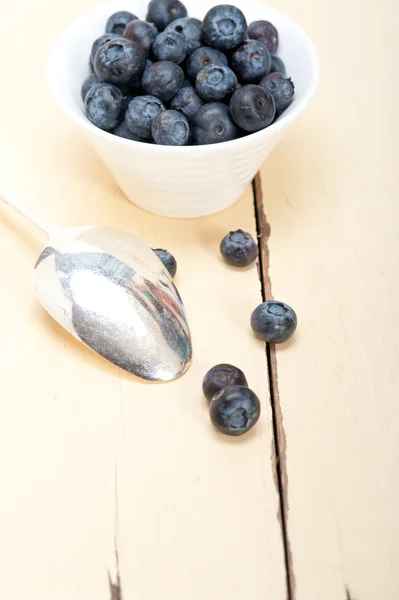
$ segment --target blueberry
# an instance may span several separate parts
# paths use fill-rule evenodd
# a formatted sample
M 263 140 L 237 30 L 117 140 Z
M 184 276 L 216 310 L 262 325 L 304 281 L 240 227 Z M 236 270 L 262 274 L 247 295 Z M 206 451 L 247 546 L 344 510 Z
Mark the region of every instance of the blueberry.
M 173 279 L 177 272 L 177 264 L 176 260 L 172 254 L 166 250 L 162 249 L 154 249 L 155 254 L 156 254 L 170 274 Z
M 126 27 L 128 23 L 139 18 L 127 11 L 119 11 L 112 15 L 108 20 L 106 26 L 106 33 L 112 33 L 121 36 L 123 36 Z
M 239 436 L 247 432 L 255 426 L 260 417 L 261 407 L 259 399 L 252 390 L 247 387 L 235 385 L 228 385 L 215 395 L 212 400 L 210 406 L 210 415 L 212 423 L 218 430 L 227 435 L 234 436 Z
M 104 34 L 95 40 L 92 46 L 90 58 L 90 63 L 94 69 L 94 62 L 95 56 L 100 47 L 111 40 L 119 37 L 121 37 L 111 33 L 109 34 Z
M 105 130 L 110 130 L 116 127 L 119 123 L 123 114 L 124 98 L 122 92 L 115 86 L 105 83 L 100 83 L 90 88 L 85 98 L 86 113 L 89 120 L 98 127 Z
M 152 0 L 149 5 L 146 20 L 155 24 L 159 31 L 163 31 L 169 24 L 178 19 L 187 17 L 187 10 L 183 4 L 178 0 Z
M 190 137 L 190 126 L 186 117 L 180 112 L 173 110 L 168 110 L 159 114 L 154 120 L 152 126 L 152 135 L 155 142 L 160 145 L 180 146 L 184 146 L 188 144 Z
M 147 142 L 147 144 L 149 140 L 141 138 L 130 131 L 125 120 L 123 120 L 117 127 L 112 130 L 112 133 L 117 136 L 126 139 L 139 142 Z
M 262 304 L 256 308 L 251 317 L 251 327 L 257 336 L 268 343 L 272 343 L 276 344 L 286 342 L 294 333 L 297 327 L 297 316 L 293 309 L 284 303 L 275 301 L 269 301 Z
M 179 64 L 185 59 L 187 52 L 187 41 L 183 35 L 174 31 L 164 31 L 158 35 L 153 45 L 153 54 L 156 60 L 161 61 L 170 61 Z
M 173 98 L 170 104 L 171 109 L 179 111 L 183 113 L 187 118 L 190 121 L 201 107 L 204 103 L 197 93 L 194 88 L 190 85 L 182 88 Z
M 81 96 L 84 101 L 86 96 L 86 95 L 90 88 L 95 85 L 99 83 L 101 83 L 101 81 L 98 76 L 94 74 L 90 74 L 85 80 L 82 85 L 81 90 Z
M 237 78 L 233 71 L 228 66 L 217 66 L 213 65 L 206 67 L 199 72 L 196 79 L 196 90 L 200 97 L 209 102 L 212 101 L 221 101 L 227 98 L 230 98 L 237 86 Z
M 271 93 L 274 99 L 276 107 L 276 117 L 280 116 L 290 105 L 293 101 L 295 93 L 295 87 L 291 79 L 286 77 L 283 73 L 272 73 L 265 77 L 260 84 L 263 88 Z
M 232 67 L 238 78 L 245 83 L 259 83 L 265 75 L 269 73 L 272 61 L 270 52 L 262 43 L 255 40 L 247 40 L 236 49 L 232 56 Z
M 204 42 L 208 46 L 224 50 L 233 49 L 242 43 L 247 38 L 247 23 L 244 15 L 240 9 L 231 5 L 219 5 L 212 8 L 205 16 L 202 26 L 202 34 Z
M 195 115 L 192 122 L 193 134 L 193 138 L 196 145 L 206 145 L 219 143 L 234 140 L 237 135 L 237 129 L 230 116 L 229 109 L 225 104 L 219 103 L 208 103 L 201 107 Z
M 117 38 L 106 43 L 100 47 L 96 54 L 94 62 L 95 73 L 104 81 L 116 85 L 130 85 L 139 79 L 142 75 L 144 71 L 146 63 L 146 55 L 139 45 L 124 38 Z
M 248 386 L 246 378 L 243 372 L 238 368 L 229 364 L 219 364 L 208 371 L 204 378 L 202 386 L 203 388 L 203 392 L 208 401 L 211 401 L 214 396 L 221 390 L 228 385 Z
M 225 55 L 221 52 L 215 49 L 207 47 L 201 47 L 192 54 L 187 61 L 186 72 L 189 79 L 195 80 L 198 74 L 204 67 L 214 65 L 221 65 L 228 66 L 228 61 Z
M 248 132 L 255 132 L 265 128 L 273 122 L 276 110 L 274 99 L 270 92 L 257 85 L 245 85 L 236 91 L 233 96 L 230 103 L 230 110 L 233 120 L 239 127 Z
M 268 49 L 271 54 L 276 54 L 278 48 L 279 42 L 279 38 L 278 31 L 275 26 L 271 23 L 267 21 L 262 20 L 251 23 L 248 29 L 248 37 L 259 41 L 265 45 Z
M 145 21 L 139 20 L 134 20 L 129 23 L 126 28 L 124 32 L 124 37 L 138 44 L 143 48 L 147 55 L 150 53 L 153 44 L 158 34 L 158 31 L 154 24 Z
M 174 31 L 183 35 L 187 42 L 187 55 L 190 55 L 196 50 L 202 46 L 201 39 L 201 28 L 202 24 L 199 19 L 186 17 L 184 18 L 178 19 L 170 24 L 166 29 L 166 31 Z
M 222 255 L 228 264 L 238 267 L 246 267 L 254 262 L 258 255 L 258 248 L 253 238 L 250 234 L 240 229 L 234 232 L 231 232 L 222 240 L 220 248 Z
M 144 91 L 148 94 L 158 97 L 162 102 L 166 102 L 172 99 L 175 94 L 179 91 L 184 80 L 184 72 L 178 65 L 172 62 L 163 61 L 155 63 L 145 70 L 142 81 Z
M 137 136 L 144 138 L 151 138 L 152 122 L 165 108 L 161 101 L 154 96 L 147 95 L 145 96 L 138 96 L 130 101 L 125 117 L 126 123 L 130 131 Z
M 272 61 L 270 71 L 270 73 L 279 72 L 284 74 L 285 76 L 286 72 L 286 68 L 284 63 L 281 58 L 276 55 L 271 55 Z

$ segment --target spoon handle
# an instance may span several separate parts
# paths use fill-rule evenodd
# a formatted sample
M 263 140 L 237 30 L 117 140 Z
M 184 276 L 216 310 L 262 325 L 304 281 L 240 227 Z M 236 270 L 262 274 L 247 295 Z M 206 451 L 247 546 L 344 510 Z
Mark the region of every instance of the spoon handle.
M 50 222 L 44 219 L 41 215 L 37 214 L 34 210 L 13 198 L 9 194 L 4 192 L 5 191 L 0 190 L 0 199 L 7 205 L 13 208 L 20 214 L 30 221 L 34 225 L 42 231 L 46 236 L 48 238 L 59 228 Z

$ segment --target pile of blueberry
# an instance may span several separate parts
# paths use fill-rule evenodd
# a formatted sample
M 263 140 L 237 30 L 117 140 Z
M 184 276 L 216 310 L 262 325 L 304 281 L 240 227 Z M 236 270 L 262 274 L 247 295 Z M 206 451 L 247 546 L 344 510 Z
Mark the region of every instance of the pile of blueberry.
M 210 417 L 213 424 L 218 430 L 227 435 L 234 436 L 240 436 L 247 432 L 255 426 L 260 417 L 261 407 L 259 399 L 253 391 L 249 389 L 245 375 L 241 370 L 231 364 L 221 364 L 212 368 L 206 375 L 203 381 L 203 391 L 205 396 L 210 402 Z M 259 338 L 268 343 L 285 343 L 294 333 L 297 326 L 297 317 L 292 308 L 281 302 L 269 301 L 261 304 L 252 314 L 251 325 L 253 330 Z
M 151 0 L 146 21 L 140 20 L 130 12 L 122 11 L 111 16 L 106 25 L 106 33 L 93 42 L 90 60 L 92 74 L 83 82 L 82 93 L 88 119 L 96 126 L 123 138 L 142 142 L 176 146 L 213 144 L 232 140 L 261 130 L 271 125 L 294 100 L 294 85 L 286 75 L 284 63 L 277 55 L 279 38 L 277 29 L 269 21 L 257 21 L 249 25 L 241 10 L 231 5 L 218 5 L 211 9 L 202 21 L 187 17 L 187 10 L 179 0 Z
M 203 393 L 210 403 L 210 413 L 211 421 L 218 430 L 227 435 L 234 436 L 240 436 L 252 429 L 259 419 L 261 408 L 260 401 L 254 392 L 248 388 L 247 380 L 243 372 L 235 366 L 228 364 L 221 364 L 212 368 L 206 375 L 203 381 Z M 263 303 L 256 308 L 252 314 L 251 321 L 251 327 L 258 338 L 270 344 L 278 344 L 287 342 L 295 333 L 297 326 L 297 317 L 295 311 L 285 303 L 272 300 Z M 255 261 L 258 255 L 258 248 L 252 236 L 248 233 L 240 230 L 227 234 L 221 243 L 220 250 L 227 263 L 235 267 L 247 267 Z M 177 263 L 172 254 L 166 250 L 154 250 L 173 278 L 177 271 Z

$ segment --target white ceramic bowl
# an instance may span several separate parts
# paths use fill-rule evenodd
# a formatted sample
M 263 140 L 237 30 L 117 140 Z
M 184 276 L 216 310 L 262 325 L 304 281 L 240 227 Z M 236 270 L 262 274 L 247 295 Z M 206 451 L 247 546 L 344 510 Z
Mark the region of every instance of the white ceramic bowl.
M 113 0 L 78 18 L 59 39 L 51 54 L 48 69 L 48 81 L 55 99 L 72 121 L 78 125 L 82 133 L 110 170 L 129 200 L 146 210 L 163 216 L 179 218 L 197 217 L 211 214 L 224 209 L 238 200 L 252 180 L 266 158 L 290 126 L 304 110 L 315 92 L 318 83 L 319 63 L 317 53 L 311 41 L 302 29 L 290 19 L 264 4 L 251 0 L 233 0 L 235 4 L 243 10 L 249 23 L 255 20 L 266 19 L 274 23 L 280 32 L 279 54 L 286 64 L 288 73 L 296 84 L 296 100 L 276 123 L 264 130 L 241 139 L 214 145 L 183 147 L 158 146 L 126 140 L 98 129 L 87 120 L 80 94 L 81 84 L 89 73 L 88 59 L 93 41 L 104 32 L 107 18 L 118 10 L 129 10 L 144 20 L 149 0 Z M 218 2 L 214 0 L 185 0 L 189 15 L 202 19 L 207 11 Z

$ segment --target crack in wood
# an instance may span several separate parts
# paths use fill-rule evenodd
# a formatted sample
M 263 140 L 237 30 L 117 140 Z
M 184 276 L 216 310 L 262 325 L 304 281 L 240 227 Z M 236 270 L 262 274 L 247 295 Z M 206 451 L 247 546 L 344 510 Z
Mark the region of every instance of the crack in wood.
M 110 593 L 110 600 L 123 600 L 120 567 L 118 544 L 117 538 L 118 532 L 119 513 L 118 490 L 118 458 L 116 455 L 115 466 L 114 493 L 115 505 L 114 528 L 114 552 L 116 572 L 116 581 L 112 580 L 111 574 L 108 570 L 108 577 Z
M 121 581 L 119 569 L 119 565 L 118 558 L 117 559 L 117 571 L 116 582 L 113 582 L 112 579 L 111 575 L 108 571 L 108 576 L 110 592 L 110 600 L 123 600 L 122 591 Z
M 290 544 L 288 536 L 288 482 L 286 466 L 286 437 L 283 425 L 283 419 L 279 394 L 277 361 L 275 345 L 266 344 L 266 352 L 274 437 L 272 448 L 273 467 L 276 485 L 278 491 L 280 503 L 278 516 L 281 526 L 284 550 L 287 586 L 287 600 L 295 600 L 295 582 Z M 271 279 L 269 271 L 270 261 L 268 242 L 271 230 L 264 211 L 261 177 L 259 172 L 253 182 L 253 190 L 259 249 L 259 269 L 263 301 L 273 299 Z
M 354 600 L 351 595 L 348 587 L 344 588 L 346 589 L 346 600 Z

